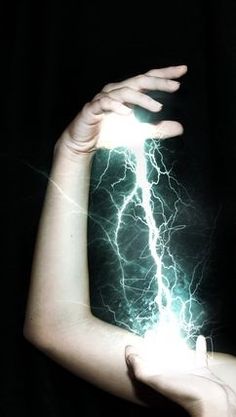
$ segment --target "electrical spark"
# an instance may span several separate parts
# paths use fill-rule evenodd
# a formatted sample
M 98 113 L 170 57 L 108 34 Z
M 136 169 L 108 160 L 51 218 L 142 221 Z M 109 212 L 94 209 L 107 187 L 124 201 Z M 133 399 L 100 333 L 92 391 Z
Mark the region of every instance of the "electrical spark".
M 102 237 L 98 237 L 95 243 L 101 247 L 105 241 L 110 248 L 110 257 L 105 262 L 113 272 L 111 284 L 100 285 L 100 292 L 104 307 L 112 314 L 115 323 L 143 336 L 149 356 L 162 359 L 162 366 L 172 368 L 179 364 L 183 370 L 183 361 L 188 368 L 188 355 L 204 323 L 205 313 L 197 297 L 197 292 L 203 276 L 203 260 L 198 258 L 190 276 L 181 265 L 181 256 L 175 248 L 175 238 L 186 226 L 184 222 L 186 214 L 193 209 L 191 200 L 185 188 L 178 182 L 173 173 L 173 163 L 168 166 L 163 155 L 163 140 L 148 139 L 148 124 L 139 122 L 133 114 L 129 116 L 121 116 L 110 114 L 104 121 L 101 142 L 107 149 L 107 158 L 101 174 L 94 187 L 93 193 L 99 191 L 108 197 L 111 204 L 106 215 L 103 209 L 92 218 L 102 231 Z M 108 187 L 106 181 L 107 177 L 114 179 Z M 108 296 L 104 295 L 108 285 L 111 290 Z

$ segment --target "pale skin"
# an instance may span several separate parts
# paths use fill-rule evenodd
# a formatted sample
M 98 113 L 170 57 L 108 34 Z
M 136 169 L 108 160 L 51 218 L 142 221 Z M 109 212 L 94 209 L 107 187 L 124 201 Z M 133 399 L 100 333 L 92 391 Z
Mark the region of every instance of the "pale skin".
M 224 381 L 224 374 L 223 379 L 217 376 L 217 367 L 211 366 L 214 372 L 209 368 L 207 355 L 206 342 L 204 336 L 199 336 L 197 340 L 195 354 L 192 359 L 192 368 L 182 372 L 168 371 L 153 372 L 153 367 L 149 357 L 145 353 L 141 353 L 137 347 L 129 346 L 126 347 L 126 358 L 127 364 L 136 379 L 146 384 L 155 390 L 164 395 L 181 406 L 193 417 L 236 417 L 236 394 L 232 387 Z M 227 364 L 223 357 L 222 361 L 227 370 Z M 234 373 L 235 371 L 235 363 L 234 365 Z
M 146 402 L 139 397 L 129 373 L 125 358 L 125 346 L 141 347 L 143 343 L 142 338 L 130 332 L 102 321 L 92 315 L 90 307 L 88 267 L 87 262 L 87 218 L 91 163 L 96 150 L 105 146 L 100 133 L 105 114 L 113 112 L 125 118 L 132 112 L 132 106 L 138 105 L 153 112 L 159 112 L 162 105 L 146 95 L 145 91 L 160 90 L 170 92 L 177 91 L 180 85 L 177 80 L 188 71 L 185 66 L 150 70 L 146 73 L 121 82 L 107 85 L 91 102 L 87 103 L 57 141 L 35 247 L 28 301 L 24 329 L 25 337 L 37 347 L 58 363 L 80 377 L 108 392 L 127 400 L 142 404 Z M 218 374 L 236 391 L 236 382 L 229 372 L 236 371 L 236 359 L 230 355 L 216 354 L 208 365 L 216 370 Z M 183 134 L 183 127 L 179 122 L 165 121 L 155 125 L 148 125 L 147 137 L 151 137 L 163 139 Z

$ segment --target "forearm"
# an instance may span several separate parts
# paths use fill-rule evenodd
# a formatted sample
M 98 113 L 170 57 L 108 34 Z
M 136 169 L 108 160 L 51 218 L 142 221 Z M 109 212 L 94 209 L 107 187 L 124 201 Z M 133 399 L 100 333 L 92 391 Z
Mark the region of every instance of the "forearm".
M 82 316 L 90 315 L 89 302 L 88 273 L 87 260 L 87 217 L 90 174 L 92 155 L 72 155 L 59 147 L 55 153 L 40 221 L 34 255 L 31 277 L 31 282 L 25 326 L 26 330 L 42 326 L 52 326 L 55 330 L 55 326 L 61 326 L 65 320 L 67 326 Z

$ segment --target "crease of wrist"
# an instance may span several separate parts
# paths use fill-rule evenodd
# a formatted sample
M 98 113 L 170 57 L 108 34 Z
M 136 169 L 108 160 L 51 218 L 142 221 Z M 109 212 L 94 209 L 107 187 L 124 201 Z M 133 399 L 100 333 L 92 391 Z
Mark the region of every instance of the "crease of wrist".
M 96 152 L 96 149 L 94 148 L 90 149 L 92 150 L 84 151 L 81 150 L 81 151 L 70 146 L 69 144 L 62 141 L 57 143 L 54 149 L 54 156 L 56 156 L 61 155 L 74 161 L 75 161 L 79 158 L 83 158 L 88 159 L 92 158 Z

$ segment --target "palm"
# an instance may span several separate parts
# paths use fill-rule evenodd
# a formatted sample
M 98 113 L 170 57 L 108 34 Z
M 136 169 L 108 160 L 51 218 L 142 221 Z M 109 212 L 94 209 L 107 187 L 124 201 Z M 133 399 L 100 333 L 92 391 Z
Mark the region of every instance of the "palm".
M 195 409 L 199 409 L 201 406 L 202 398 L 204 398 L 207 392 L 208 398 L 218 398 L 224 394 L 224 390 L 222 388 L 223 383 L 207 368 L 202 368 L 188 373 L 170 373 L 166 375 L 153 375 L 145 378 L 145 382 L 154 389 L 176 402 L 189 412 L 193 412 Z
M 164 371 L 154 374 L 152 364 L 144 357 L 139 356 L 132 347 L 127 347 L 126 352 L 126 357 L 131 365 L 137 379 L 148 385 L 184 408 L 193 416 L 201 416 L 202 407 L 214 407 L 218 404 L 224 407 L 231 407 L 236 408 L 236 395 L 234 391 L 236 388 L 235 374 L 236 366 L 236 359 L 228 355 L 220 354 L 216 354 L 210 359 L 208 365 L 205 339 L 202 336 L 198 338 L 196 349 L 196 353 L 192 368 L 184 372 L 174 371 Z

